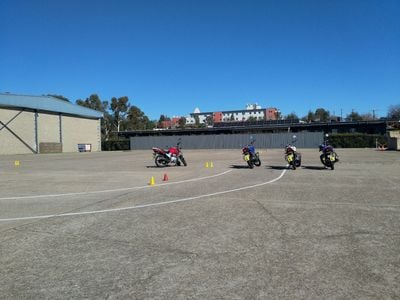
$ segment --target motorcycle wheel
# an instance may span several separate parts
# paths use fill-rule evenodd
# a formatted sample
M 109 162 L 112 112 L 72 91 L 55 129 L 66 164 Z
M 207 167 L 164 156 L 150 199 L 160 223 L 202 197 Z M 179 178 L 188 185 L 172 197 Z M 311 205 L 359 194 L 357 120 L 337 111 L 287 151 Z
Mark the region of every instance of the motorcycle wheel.
M 334 170 L 334 163 L 332 162 L 330 162 L 330 166 L 331 170 Z
M 187 163 L 184 157 L 182 156 L 181 155 L 180 159 L 184 166 L 187 166 Z
M 296 170 L 296 164 L 294 159 L 291 163 L 293 170 Z
M 301 165 L 301 154 L 299 153 L 296 158 L 295 161 L 296 167 L 300 167 Z
M 157 167 L 165 167 L 167 164 L 168 163 L 164 157 L 160 155 L 157 155 L 155 159 L 155 163 Z
M 335 162 L 338 162 L 339 161 L 339 157 L 336 152 L 333 152 L 333 154 L 335 158 Z
M 325 162 L 326 160 L 323 154 L 320 156 L 320 160 L 321 162 L 324 166 L 328 166 L 327 165 Z
M 261 160 L 258 158 L 254 161 L 254 165 L 258 167 L 261 166 Z
M 252 169 L 254 168 L 253 162 L 250 160 L 248 161 L 247 161 L 249 168 Z

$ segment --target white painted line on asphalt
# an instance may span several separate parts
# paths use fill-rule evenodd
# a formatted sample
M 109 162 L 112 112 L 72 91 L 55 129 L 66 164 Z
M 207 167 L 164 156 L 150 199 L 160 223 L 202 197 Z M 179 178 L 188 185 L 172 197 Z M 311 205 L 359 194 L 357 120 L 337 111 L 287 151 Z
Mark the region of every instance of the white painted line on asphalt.
M 245 190 L 262 186 L 273 183 L 279 180 L 283 177 L 287 170 L 288 169 L 284 169 L 278 177 L 269 181 L 256 184 L 239 188 L 233 189 L 207 194 L 174 200 L 141 205 L 124 207 L 120 208 L 109 209 L 90 211 L 79 212 L 58 214 L 37 216 L 12 218 L 0 219 L 0 222 L 25 220 L 40 219 L 52 218 L 59 217 L 76 216 L 94 214 L 113 212 L 136 209 L 145 208 L 154 206 L 158 206 L 176 203 L 190 201 L 203 198 L 216 196 L 229 193 Z
M 84 192 L 67 193 L 59 194 L 45 194 L 41 195 L 21 196 L 6 197 L 0 198 L 0 200 L 10 200 L 29 199 L 62 197 L 67 196 L 87 195 L 92 194 L 108 193 L 125 191 L 132 190 L 142 189 L 147 188 L 151 188 L 169 185 L 179 184 L 213 178 L 224 175 L 233 171 L 228 169 L 227 171 L 209 176 L 202 177 L 173 182 L 164 183 L 151 186 L 151 185 L 123 188 L 94 191 Z

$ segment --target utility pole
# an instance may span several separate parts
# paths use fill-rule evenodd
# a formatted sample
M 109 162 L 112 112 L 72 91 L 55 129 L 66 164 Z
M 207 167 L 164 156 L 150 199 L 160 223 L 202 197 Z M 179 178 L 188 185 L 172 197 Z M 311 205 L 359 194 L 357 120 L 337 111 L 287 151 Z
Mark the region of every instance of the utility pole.
M 375 112 L 381 109 L 372 109 L 373 120 L 375 120 L 376 117 Z

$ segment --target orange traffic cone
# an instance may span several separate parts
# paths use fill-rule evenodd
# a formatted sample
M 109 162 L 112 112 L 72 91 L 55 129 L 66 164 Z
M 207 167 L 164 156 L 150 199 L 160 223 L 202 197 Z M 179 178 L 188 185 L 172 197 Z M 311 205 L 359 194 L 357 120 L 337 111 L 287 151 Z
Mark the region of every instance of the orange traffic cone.
M 165 173 L 163 179 L 163 181 L 168 181 L 168 177 L 167 173 Z

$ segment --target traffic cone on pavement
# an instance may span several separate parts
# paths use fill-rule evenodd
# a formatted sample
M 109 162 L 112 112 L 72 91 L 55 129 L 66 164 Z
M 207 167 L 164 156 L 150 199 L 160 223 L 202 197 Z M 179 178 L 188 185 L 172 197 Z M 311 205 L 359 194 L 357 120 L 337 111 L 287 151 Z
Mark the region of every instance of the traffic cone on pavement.
M 209 165 L 207 161 L 205 164 L 205 168 L 209 168 Z
M 213 168 L 214 167 L 213 162 L 210 162 L 210 168 Z
M 163 181 L 168 181 L 168 177 L 167 173 L 165 173 L 163 179 Z
M 149 184 L 150 185 L 154 185 L 155 183 L 155 181 L 154 176 L 152 176 L 150 181 Z

